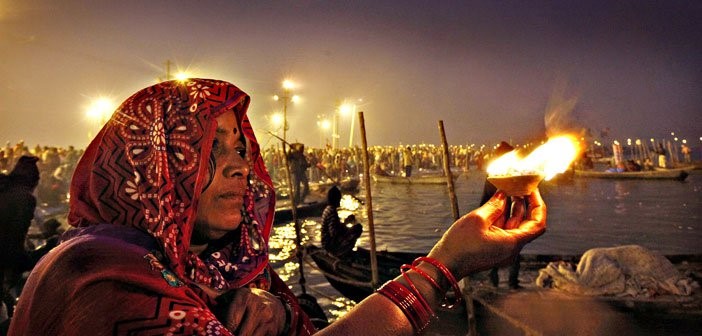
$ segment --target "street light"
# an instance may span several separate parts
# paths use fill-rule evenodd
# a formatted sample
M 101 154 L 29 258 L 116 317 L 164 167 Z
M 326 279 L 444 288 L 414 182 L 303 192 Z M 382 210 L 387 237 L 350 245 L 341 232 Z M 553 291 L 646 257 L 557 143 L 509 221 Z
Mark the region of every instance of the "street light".
M 283 124 L 284 122 L 282 113 L 277 112 L 273 114 L 272 113 L 270 120 L 273 126 L 276 130 L 280 128 Z
M 324 147 L 325 144 L 324 140 L 324 136 L 329 130 L 332 126 L 332 122 L 328 120 L 325 115 L 318 115 L 317 118 L 317 124 L 320 129 L 320 139 L 321 147 Z
M 185 81 L 190 78 L 193 77 L 190 73 L 183 71 L 178 71 L 180 72 L 176 73 L 175 78 L 178 81 Z
M 289 102 L 295 102 L 299 101 L 299 97 L 295 95 L 291 95 L 291 90 L 295 88 L 295 83 L 288 79 L 287 79 L 282 82 L 283 92 L 282 96 L 274 95 L 273 100 L 278 101 L 283 100 L 283 140 L 287 142 L 287 131 L 289 128 L 287 121 L 287 106 Z
M 98 129 L 107 123 L 107 122 L 114 111 L 116 106 L 112 99 L 105 97 L 99 97 L 92 100 L 89 104 L 85 112 L 86 117 L 91 120 Z M 91 131 L 87 136 L 92 137 Z

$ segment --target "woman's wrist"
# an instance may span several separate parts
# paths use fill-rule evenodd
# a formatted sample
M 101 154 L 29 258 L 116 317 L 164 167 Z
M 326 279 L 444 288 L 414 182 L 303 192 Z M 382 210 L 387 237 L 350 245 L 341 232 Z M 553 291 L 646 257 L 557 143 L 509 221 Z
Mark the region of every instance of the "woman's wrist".
M 407 271 L 406 274 L 417 288 L 421 295 L 425 298 L 432 308 L 438 307 L 442 298 L 443 298 L 450 287 L 449 282 L 442 277 L 439 271 L 434 268 L 430 265 L 426 265 L 426 263 L 420 263 L 417 267 L 427 275 L 436 281 L 439 286 L 439 288 L 434 287 L 430 281 L 429 281 L 416 271 L 412 270 Z M 402 275 L 394 279 L 407 287 L 409 285 L 407 281 Z
M 394 280 L 387 282 L 377 292 L 389 299 L 402 310 L 416 333 L 421 333 L 437 315 L 433 312 L 440 307 L 453 308 L 462 302 L 462 293 L 455 278 L 448 268 L 441 262 L 431 257 L 419 257 L 411 265 L 405 264 L 400 267 L 401 275 Z M 454 293 L 453 299 L 446 295 L 451 289 Z

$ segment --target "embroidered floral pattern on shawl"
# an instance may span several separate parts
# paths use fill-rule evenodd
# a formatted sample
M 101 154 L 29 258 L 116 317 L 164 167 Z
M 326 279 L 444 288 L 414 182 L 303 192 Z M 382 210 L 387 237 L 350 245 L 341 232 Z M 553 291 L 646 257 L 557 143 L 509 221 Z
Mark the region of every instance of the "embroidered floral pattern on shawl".
M 197 283 L 219 290 L 239 287 L 259 275 L 268 262 L 267 243 L 273 221 L 274 201 L 271 181 L 260 154 L 260 149 L 246 114 L 250 98 L 235 86 L 227 82 L 203 79 L 189 79 L 185 81 L 168 81 L 144 89 L 134 94 L 123 103 L 89 146 L 75 171 L 71 187 L 71 211 L 69 215 L 69 224 L 81 227 L 104 223 L 132 226 L 149 233 L 157 240 L 172 271 L 187 283 Z M 197 205 L 208 171 L 208 162 L 216 128 L 216 117 L 228 110 L 235 112 L 247 141 L 250 168 L 249 185 L 244 201 L 246 210 L 239 241 L 233 241 L 203 259 L 189 251 L 190 239 L 194 226 Z

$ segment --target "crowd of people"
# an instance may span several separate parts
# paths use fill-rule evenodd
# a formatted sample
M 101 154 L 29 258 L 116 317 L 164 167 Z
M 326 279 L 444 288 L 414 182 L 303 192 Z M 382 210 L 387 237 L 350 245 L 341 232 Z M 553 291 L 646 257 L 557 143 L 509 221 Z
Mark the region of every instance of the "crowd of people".
M 443 151 L 441 147 L 433 144 L 420 144 L 402 145 L 394 146 L 373 146 L 368 148 L 371 169 L 373 173 L 379 174 L 411 176 L 412 172 L 423 171 L 435 172 L 443 170 Z M 362 148 L 356 147 L 332 148 L 328 146 L 324 148 L 305 147 L 304 156 L 308 163 L 307 177 L 309 181 L 320 181 L 328 179 L 338 180 L 348 177 L 358 176 L 363 171 Z M 449 147 L 451 166 L 463 170 L 484 170 L 486 164 L 494 155 L 494 149 L 488 150 L 483 146 L 479 147 L 462 145 Z M 285 172 L 282 147 L 274 145 L 263 149 L 262 155 L 274 181 L 285 181 Z
M 73 171 L 84 150 L 74 148 L 74 146 L 62 147 L 37 145 L 30 149 L 23 141 L 19 141 L 13 145 L 9 142 L 2 148 L 0 148 L 0 173 L 9 173 L 22 156 L 32 156 L 38 159 L 37 164 L 40 174 L 40 179 L 36 191 L 36 195 L 39 205 L 51 207 L 59 206 L 67 201 L 68 188 Z

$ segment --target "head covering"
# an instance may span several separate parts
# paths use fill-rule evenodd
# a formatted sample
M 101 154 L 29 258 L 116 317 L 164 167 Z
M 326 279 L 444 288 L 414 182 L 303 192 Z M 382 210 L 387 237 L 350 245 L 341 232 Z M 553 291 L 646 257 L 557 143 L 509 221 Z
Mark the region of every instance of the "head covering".
M 9 175 L 13 182 L 17 184 L 30 189 L 34 189 L 38 184 L 40 178 L 40 174 L 37 165 L 38 158 L 35 156 L 22 155 L 19 159 L 12 171 L 9 174 Z
M 334 205 L 338 207 L 340 203 L 342 196 L 340 189 L 336 186 L 332 186 L 328 191 L 327 196 L 327 204 L 330 205 Z
M 124 101 L 86 150 L 76 168 L 71 184 L 69 222 L 73 226 L 83 227 L 106 223 L 134 227 L 154 237 L 170 268 L 180 279 L 219 290 L 235 288 L 247 283 L 262 271 L 268 262 L 267 244 L 273 220 L 275 202 L 271 180 L 262 160 L 258 143 L 246 114 L 250 100 L 249 96 L 228 82 L 206 79 L 189 79 L 185 81 L 167 81 L 142 89 Z M 191 236 L 194 228 L 197 208 L 203 185 L 208 183 L 208 163 L 217 125 L 215 118 L 232 109 L 236 115 L 240 128 L 247 140 L 250 170 L 248 187 L 244 201 L 245 210 L 238 238 L 218 245 L 217 249 L 202 258 L 189 251 Z

